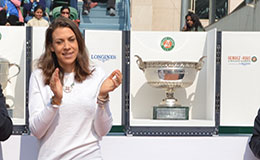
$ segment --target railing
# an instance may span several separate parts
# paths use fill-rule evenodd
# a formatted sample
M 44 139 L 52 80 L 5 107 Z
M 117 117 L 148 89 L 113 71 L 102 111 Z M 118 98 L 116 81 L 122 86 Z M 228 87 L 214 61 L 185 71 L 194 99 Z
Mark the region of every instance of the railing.
M 123 3 L 125 10 L 124 9 L 125 14 L 124 12 L 125 16 L 125 21 L 124 26 L 125 24 L 124 29 L 124 30 L 129 31 L 131 27 L 130 14 L 130 0 L 125 0 L 123 1 L 124 5 Z

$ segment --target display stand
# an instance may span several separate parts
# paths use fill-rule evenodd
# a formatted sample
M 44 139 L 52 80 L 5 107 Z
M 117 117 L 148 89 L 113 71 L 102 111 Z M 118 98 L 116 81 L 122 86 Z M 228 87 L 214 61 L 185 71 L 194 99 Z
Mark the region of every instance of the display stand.
M 26 99 L 28 92 L 28 81 L 30 73 L 27 66 L 30 66 L 30 45 L 29 36 L 30 38 L 29 32 L 30 28 L 17 26 L 1 26 L 0 35 L 0 51 L 1 55 L 0 56 L 8 61 L 9 66 L 8 70 L 2 72 L 9 73 L 7 76 L 7 81 L 2 83 L 6 83 L 6 87 L 3 89 L 3 93 L 6 99 L 7 108 L 9 115 L 12 119 L 14 127 L 13 128 L 13 134 L 25 134 L 29 132 L 28 125 L 27 99 Z M 1 76 L 5 76 L 3 73 Z
M 126 125 L 126 134 L 130 135 L 151 136 L 155 135 L 164 136 L 170 136 L 174 135 L 181 136 L 208 136 L 217 134 L 217 129 L 215 115 L 217 111 L 215 108 L 215 77 L 216 71 L 215 69 L 216 59 L 215 55 L 216 51 L 216 45 L 217 33 L 215 29 L 209 32 L 196 32 L 191 33 L 177 32 L 131 32 L 131 50 L 129 68 L 130 72 L 129 109 L 126 113 L 129 118 Z M 158 105 L 165 96 L 165 90 L 158 88 L 154 88 L 148 84 L 143 71 L 138 68 L 135 55 L 137 55 L 143 59 L 143 61 L 155 61 L 198 62 L 202 56 L 207 56 L 201 71 L 199 71 L 192 85 L 187 88 L 178 88 L 175 93 L 176 97 L 181 105 L 190 107 L 189 120 L 154 120 L 152 110 L 153 106 Z M 165 38 L 172 46 L 165 49 L 163 45 Z

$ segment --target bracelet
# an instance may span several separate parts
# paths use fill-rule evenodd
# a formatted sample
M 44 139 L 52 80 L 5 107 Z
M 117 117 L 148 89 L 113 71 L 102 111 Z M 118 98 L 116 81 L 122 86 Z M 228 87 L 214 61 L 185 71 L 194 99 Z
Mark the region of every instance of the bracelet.
M 104 98 L 100 98 L 98 95 L 97 100 L 97 104 L 102 105 L 103 105 L 107 102 L 109 101 L 109 95 L 108 95 Z
M 57 99 L 55 99 L 55 96 L 52 96 L 51 100 L 51 104 L 54 105 L 59 105 L 57 106 L 61 105 L 61 101 L 57 101 Z

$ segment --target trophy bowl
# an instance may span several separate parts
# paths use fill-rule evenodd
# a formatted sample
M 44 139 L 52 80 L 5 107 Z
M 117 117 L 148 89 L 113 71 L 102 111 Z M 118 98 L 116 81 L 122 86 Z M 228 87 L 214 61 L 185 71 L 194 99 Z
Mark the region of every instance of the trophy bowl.
M 201 57 L 198 62 L 178 61 L 143 61 L 140 56 L 135 55 L 137 58 L 136 62 L 141 70 L 143 71 L 146 78 L 148 84 L 156 88 L 161 88 L 166 90 L 166 98 L 163 99 L 158 106 L 153 107 L 153 119 L 162 119 L 189 120 L 189 106 L 182 106 L 174 96 L 174 91 L 178 88 L 186 88 L 192 85 L 196 77 L 198 71 L 202 69 L 204 62 L 203 60 L 206 56 Z

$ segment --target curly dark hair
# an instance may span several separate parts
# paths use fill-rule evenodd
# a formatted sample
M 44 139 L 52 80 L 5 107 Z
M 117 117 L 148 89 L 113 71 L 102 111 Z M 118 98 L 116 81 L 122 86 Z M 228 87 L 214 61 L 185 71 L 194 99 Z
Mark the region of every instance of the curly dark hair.
M 198 27 L 200 27 L 205 31 L 204 27 L 202 25 L 198 16 L 192 12 L 189 11 L 187 15 L 185 17 L 186 23 L 186 27 L 187 27 L 186 31 L 191 31 L 194 26 L 196 32 L 197 30 L 198 32 Z M 193 26 L 189 26 L 187 23 L 187 17 L 189 17 L 190 15 L 192 22 L 193 20 Z
M 64 9 L 68 9 L 69 13 L 70 11 L 70 9 L 68 5 L 63 5 L 60 10 L 61 13 Z
M 60 72 L 60 77 L 62 84 L 63 82 L 64 74 L 64 70 L 63 69 L 59 64 L 55 53 L 51 51 L 52 43 L 53 43 L 53 39 L 52 35 L 55 30 L 55 29 L 60 28 L 67 27 L 71 29 L 74 33 L 76 37 L 76 39 L 78 43 L 79 52 L 75 61 L 75 79 L 77 82 L 81 82 L 86 79 L 86 78 L 92 74 L 93 70 L 90 70 L 90 64 L 88 54 L 88 52 L 86 48 L 84 39 L 83 38 L 79 29 L 73 21 L 67 18 L 63 17 L 57 17 L 48 28 L 46 32 L 45 43 L 45 51 L 38 61 L 37 66 L 40 69 L 42 69 L 44 77 L 44 82 L 47 86 L 50 82 L 51 77 L 53 73 L 56 68 L 59 68 Z

